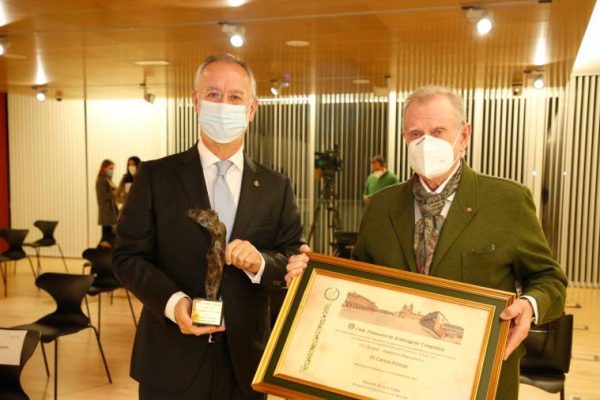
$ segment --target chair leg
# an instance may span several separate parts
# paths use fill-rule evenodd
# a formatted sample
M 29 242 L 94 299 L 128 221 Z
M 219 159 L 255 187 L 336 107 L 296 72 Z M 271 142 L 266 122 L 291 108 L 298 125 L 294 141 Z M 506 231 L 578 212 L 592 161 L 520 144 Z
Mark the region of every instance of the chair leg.
M 99 293 L 98 296 L 98 318 L 97 329 L 98 335 L 100 338 L 101 326 L 101 299 L 102 293 Z
M 62 260 L 64 265 L 65 271 L 68 272 L 68 269 L 66 261 L 61 247 L 57 242 L 56 245 L 58 248 L 61 255 Z
M 565 392 L 564 385 L 560 392 L 560 400 L 564 400 L 565 398 Z
M 45 352 L 45 348 L 43 342 L 40 342 L 43 356 L 44 364 L 47 375 L 48 378 L 49 376 L 49 369 L 47 361 L 46 353 Z
M 34 276 L 34 278 L 37 278 L 38 276 L 38 274 L 36 274 L 33 264 L 30 257 L 28 256 L 26 257 L 28 261 L 32 272 Z M 39 268 L 39 265 L 38 266 Z
M 41 272 L 41 264 L 40 253 L 40 249 L 39 247 L 35 247 L 34 249 L 37 263 L 37 275 L 39 276 Z
M 113 305 L 114 295 L 114 291 L 111 291 L 110 294 L 110 302 L 111 306 Z
M 112 380 L 108 367 L 103 350 L 101 343 L 99 334 L 95 327 L 91 325 L 90 326 L 94 331 L 97 341 L 102 358 L 107 376 L 110 384 L 111 382 L 112 384 Z
M 54 400 L 57 400 L 57 388 L 58 376 L 57 372 L 58 362 L 58 338 L 56 338 L 54 342 L 55 342 L 55 346 L 54 365 Z
M 3 262 L 1 263 L 0 264 L 0 272 L 4 286 L 4 296 L 7 297 L 7 269 L 6 264 L 7 263 Z
M 134 323 L 134 324 L 137 329 L 137 321 L 130 296 L 130 295 L 127 289 L 123 289 L 125 290 L 129 305 L 132 316 Z
M 87 312 L 87 315 L 90 320 L 90 324 L 91 322 L 91 317 L 87 295 L 85 295 L 84 298 L 86 308 Z

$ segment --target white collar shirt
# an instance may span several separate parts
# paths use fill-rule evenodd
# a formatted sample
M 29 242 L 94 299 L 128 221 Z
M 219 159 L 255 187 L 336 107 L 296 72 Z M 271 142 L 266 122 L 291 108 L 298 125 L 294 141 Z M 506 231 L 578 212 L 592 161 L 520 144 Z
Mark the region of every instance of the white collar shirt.
M 214 209 L 214 184 L 217 177 L 217 169 L 216 162 L 222 161 L 207 148 L 200 139 L 198 142 L 198 149 L 209 199 L 211 207 Z M 238 207 L 241 190 L 242 179 L 244 167 L 244 161 L 243 146 L 228 159 L 234 164 L 228 170 L 225 177 L 229 188 L 232 194 L 233 200 L 236 207 Z

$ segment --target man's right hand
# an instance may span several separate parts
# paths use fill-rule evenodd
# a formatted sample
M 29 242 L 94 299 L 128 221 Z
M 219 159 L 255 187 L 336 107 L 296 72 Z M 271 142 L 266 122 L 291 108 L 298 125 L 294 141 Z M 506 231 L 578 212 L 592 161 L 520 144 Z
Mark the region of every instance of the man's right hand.
M 174 316 L 181 333 L 188 335 L 194 335 L 198 336 L 212 333 L 225 331 L 225 326 L 222 325 L 217 327 L 209 326 L 197 326 L 192 323 L 191 314 L 191 302 L 189 298 L 183 297 L 177 303 L 174 312 Z

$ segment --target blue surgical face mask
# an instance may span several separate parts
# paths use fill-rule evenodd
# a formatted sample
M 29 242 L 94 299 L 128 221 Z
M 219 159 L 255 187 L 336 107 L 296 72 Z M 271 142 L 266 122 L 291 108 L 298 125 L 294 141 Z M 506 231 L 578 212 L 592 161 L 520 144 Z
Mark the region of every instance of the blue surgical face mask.
M 109 178 L 112 178 L 114 175 L 114 170 L 109 170 L 111 171 L 107 171 L 106 174 Z
M 220 143 L 231 143 L 242 135 L 248 127 L 247 105 L 235 105 L 223 103 L 217 103 L 201 100 L 200 105 L 200 110 L 198 116 L 198 121 L 202 131 L 206 135 L 215 142 Z

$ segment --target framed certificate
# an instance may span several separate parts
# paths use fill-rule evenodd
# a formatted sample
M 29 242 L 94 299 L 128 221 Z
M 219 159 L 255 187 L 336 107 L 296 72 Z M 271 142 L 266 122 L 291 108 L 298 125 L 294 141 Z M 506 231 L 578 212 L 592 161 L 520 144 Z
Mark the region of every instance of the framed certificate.
M 454 399 L 494 399 L 510 323 L 500 320 L 499 315 L 514 299 L 514 294 L 468 284 L 312 253 L 306 271 L 293 281 L 253 381 L 254 390 L 291 398 L 363 399 L 426 400 L 439 398 Z

